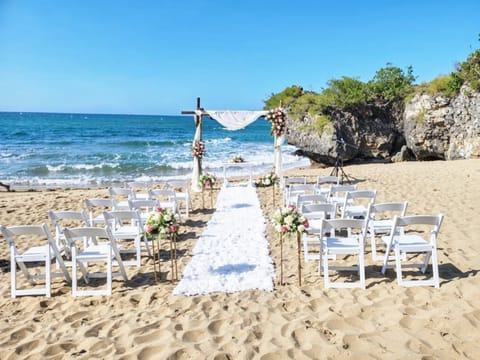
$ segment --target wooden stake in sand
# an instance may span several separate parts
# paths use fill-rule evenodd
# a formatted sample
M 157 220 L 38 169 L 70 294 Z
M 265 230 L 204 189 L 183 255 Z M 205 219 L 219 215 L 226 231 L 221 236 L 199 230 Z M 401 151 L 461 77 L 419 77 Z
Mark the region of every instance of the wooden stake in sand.
M 280 281 L 280 285 L 284 286 L 283 279 L 283 234 L 281 233 L 279 233 L 280 241 L 280 247 L 281 245 L 280 254 L 281 257 L 280 262 L 280 268 L 281 274 Z
M 301 280 L 301 233 L 299 232 L 297 232 L 297 246 L 298 264 L 298 278 L 299 286 L 301 286 L 302 285 Z
M 177 281 L 178 279 L 177 259 L 177 255 L 176 250 L 177 250 L 176 245 L 176 234 L 174 233 L 170 233 L 169 237 L 170 241 L 170 249 L 171 265 L 172 273 L 171 278 L 172 276 L 172 282 Z
M 161 277 L 160 266 L 160 246 L 161 236 L 159 233 L 156 239 L 152 236 L 151 238 L 153 255 L 154 276 L 154 282 L 157 284 Z M 158 261 L 158 273 L 159 275 L 157 280 L 157 259 Z M 157 249 L 155 249 L 155 241 L 157 244 Z

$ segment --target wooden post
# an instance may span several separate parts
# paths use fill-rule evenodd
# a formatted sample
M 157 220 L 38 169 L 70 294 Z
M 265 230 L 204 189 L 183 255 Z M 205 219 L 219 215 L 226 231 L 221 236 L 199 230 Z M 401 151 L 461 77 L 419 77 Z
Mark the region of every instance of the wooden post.
M 301 286 L 302 285 L 301 280 L 301 233 L 297 231 L 297 245 L 298 263 L 298 278 L 299 286 Z
M 273 182 L 272 187 L 273 202 L 273 206 L 275 206 L 275 182 Z
M 280 262 L 280 266 L 281 274 L 280 281 L 280 285 L 284 286 L 283 279 L 283 234 L 281 233 L 279 234 L 280 238 L 280 247 L 281 245 L 280 254 L 281 257 Z
M 170 247 L 171 267 L 171 279 L 174 283 L 177 279 L 178 274 L 177 273 L 177 269 L 176 248 L 176 243 L 175 234 L 170 234 L 169 237 L 170 243 Z
M 210 208 L 214 209 L 213 208 L 213 185 L 211 184 L 209 188 L 210 198 Z

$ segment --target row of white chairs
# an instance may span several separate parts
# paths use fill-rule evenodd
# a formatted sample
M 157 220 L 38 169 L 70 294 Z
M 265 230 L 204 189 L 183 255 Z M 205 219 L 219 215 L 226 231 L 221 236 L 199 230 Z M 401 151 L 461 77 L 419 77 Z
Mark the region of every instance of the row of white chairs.
M 186 218 L 188 218 L 190 210 L 192 206 L 192 202 L 189 189 L 190 188 L 190 184 L 189 180 L 175 179 L 177 180 L 169 180 L 165 182 L 158 183 L 146 181 L 127 182 L 124 187 L 113 187 L 109 188 L 109 193 L 111 198 L 116 200 L 118 208 L 128 208 L 128 200 L 145 200 L 156 199 L 159 197 L 166 197 L 170 198 L 170 201 L 175 201 L 178 212 L 183 211 Z M 157 184 L 162 186 L 162 188 L 158 188 Z
M 144 225 L 151 212 L 158 207 L 168 207 L 175 212 L 176 206 L 174 201 L 168 202 L 150 199 L 140 200 L 141 199 L 128 200 L 128 209 L 123 210 L 119 208 L 114 199 L 85 199 L 85 210 L 75 211 L 49 211 L 48 215 L 52 223 L 54 231 L 54 237 L 46 224 L 38 225 L 1 227 L 1 231 L 10 248 L 11 258 L 11 296 L 30 295 L 42 294 L 50 297 L 50 285 L 52 276 L 64 276 L 67 281 L 72 283 L 72 292 L 74 296 L 85 295 L 103 295 L 111 293 L 112 266 L 119 266 L 119 274 L 127 280 L 124 266 L 133 265 L 137 267 L 141 266 L 141 255 L 144 250 L 150 258 L 151 252 L 148 240 L 144 234 Z M 97 274 L 88 274 L 88 262 L 100 262 L 106 262 L 106 270 L 103 274 L 107 279 L 107 289 L 78 291 L 76 273 L 78 267 L 82 273 L 86 283 Z M 34 285 L 37 278 L 43 278 L 45 282 L 44 288 L 37 286 L 31 289 L 17 289 L 17 265 L 28 281 Z M 42 262 L 43 271 L 38 274 L 32 274 L 28 271 L 28 267 L 37 262 Z M 50 267 L 53 259 L 62 273 L 52 273 Z M 169 194 L 173 190 L 164 189 L 151 191 L 152 196 L 160 192 Z M 125 258 L 124 254 L 134 254 L 133 260 Z M 72 267 L 72 277 L 68 273 L 66 267 Z M 98 237 L 103 237 L 104 241 L 99 242 Z M 126 246 L 127 242 L 131 242 L 133 246 Z M 14 240 L 21 236 L 20 242 Z M 66 229 L 73 231 L 69 233 Z M 78 239 L 82 240 L 80 245 Z
M 398 284 L 405 286 L 429 285 L 439 287 L 437 251 L 437 235 L 444 215 L 422 215 L 406 216 L 407 202 L 375 204 L 376 190 L 357 190 L 356 186 L 334 184 L 335 178 L 330 176 L 328 191 L 319 191 L 317 184 L 307 184 L 300 178 L 285 187 L 286 201 L 297 206 L 310 222 L 308 233 L 303 235 L 304 261 L 319 260 L 319 273 L 324 273 L 325 287 L 365 287 L 364 250 L 366 238 L 370 237 L 372 260 L 382 262 L 382 273 L 385 274 L 386 269 L 394 267 L 388 263 L 394 260 Z M 352 269 L 351 266 L 334 266 L 331 262 L 337 259 L 337 255 L 342 255 L 342 259 L 346 254 L 358 256 L 358 262 L 355 266 L 360 278 L 358 283 L 349 282 L 345 283 L 331 282 L 328 271 Z M 424 274 L 431 259 L 433 278 L 425 280 L 404 280 L 402 268 L 418 267 Z M 422 253 L 426 256 L 421 264 L 407 263 L 407 253 Z M 385 249 L 383 254 L 377 252 L 379 236 Z M 430 227 L 427 232 L 422 226 Z M 409 228 L 410 233 L 406 233 L 405 228 Z M 363 204 L 357 201 L 363 199 Z

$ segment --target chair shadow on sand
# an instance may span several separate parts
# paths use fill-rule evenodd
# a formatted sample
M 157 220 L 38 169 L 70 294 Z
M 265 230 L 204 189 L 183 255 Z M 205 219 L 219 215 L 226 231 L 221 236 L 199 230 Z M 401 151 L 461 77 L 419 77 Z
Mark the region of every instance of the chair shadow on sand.
M 439 264 L 439 268 L 440 286 L 441 286 L 453 281 L 476 276 L 480 270 L 475 270 L 475 269 L 463 272 L 461 270 L 451 263 Z M 381 272 L 381 265 L 370 265 L 365 267 L 366 279 L 375 279 L 374 282 L 370 281 L 366 288 L 370 288 L 376 285 L 384 283 L 395 283 L 397 282 L 395 269 L 389 269 L 384 276 Z M 404 269 L 403 272 L 405 276 L 411 275 L 415 277 L 418 276 L 424 276 L 418 271 L 414 270 Z M 432 272 L 430 264 L 425 276 L 430 277 Z

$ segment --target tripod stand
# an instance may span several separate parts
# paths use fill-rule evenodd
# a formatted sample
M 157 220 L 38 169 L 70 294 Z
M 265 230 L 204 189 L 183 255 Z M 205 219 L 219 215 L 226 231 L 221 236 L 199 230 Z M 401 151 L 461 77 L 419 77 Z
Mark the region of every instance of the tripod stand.
M 343 184 L 345 178 L 349 184 L 351 184 L 351 180 L 348 175 L 344 172 L 343 167 L 343 158 L 342 160 L 338 154 L 337 154 L 334 168 L 333 168 L 331 173 L 330 176 L 335 176 L 340 178 L 340 183 Z

